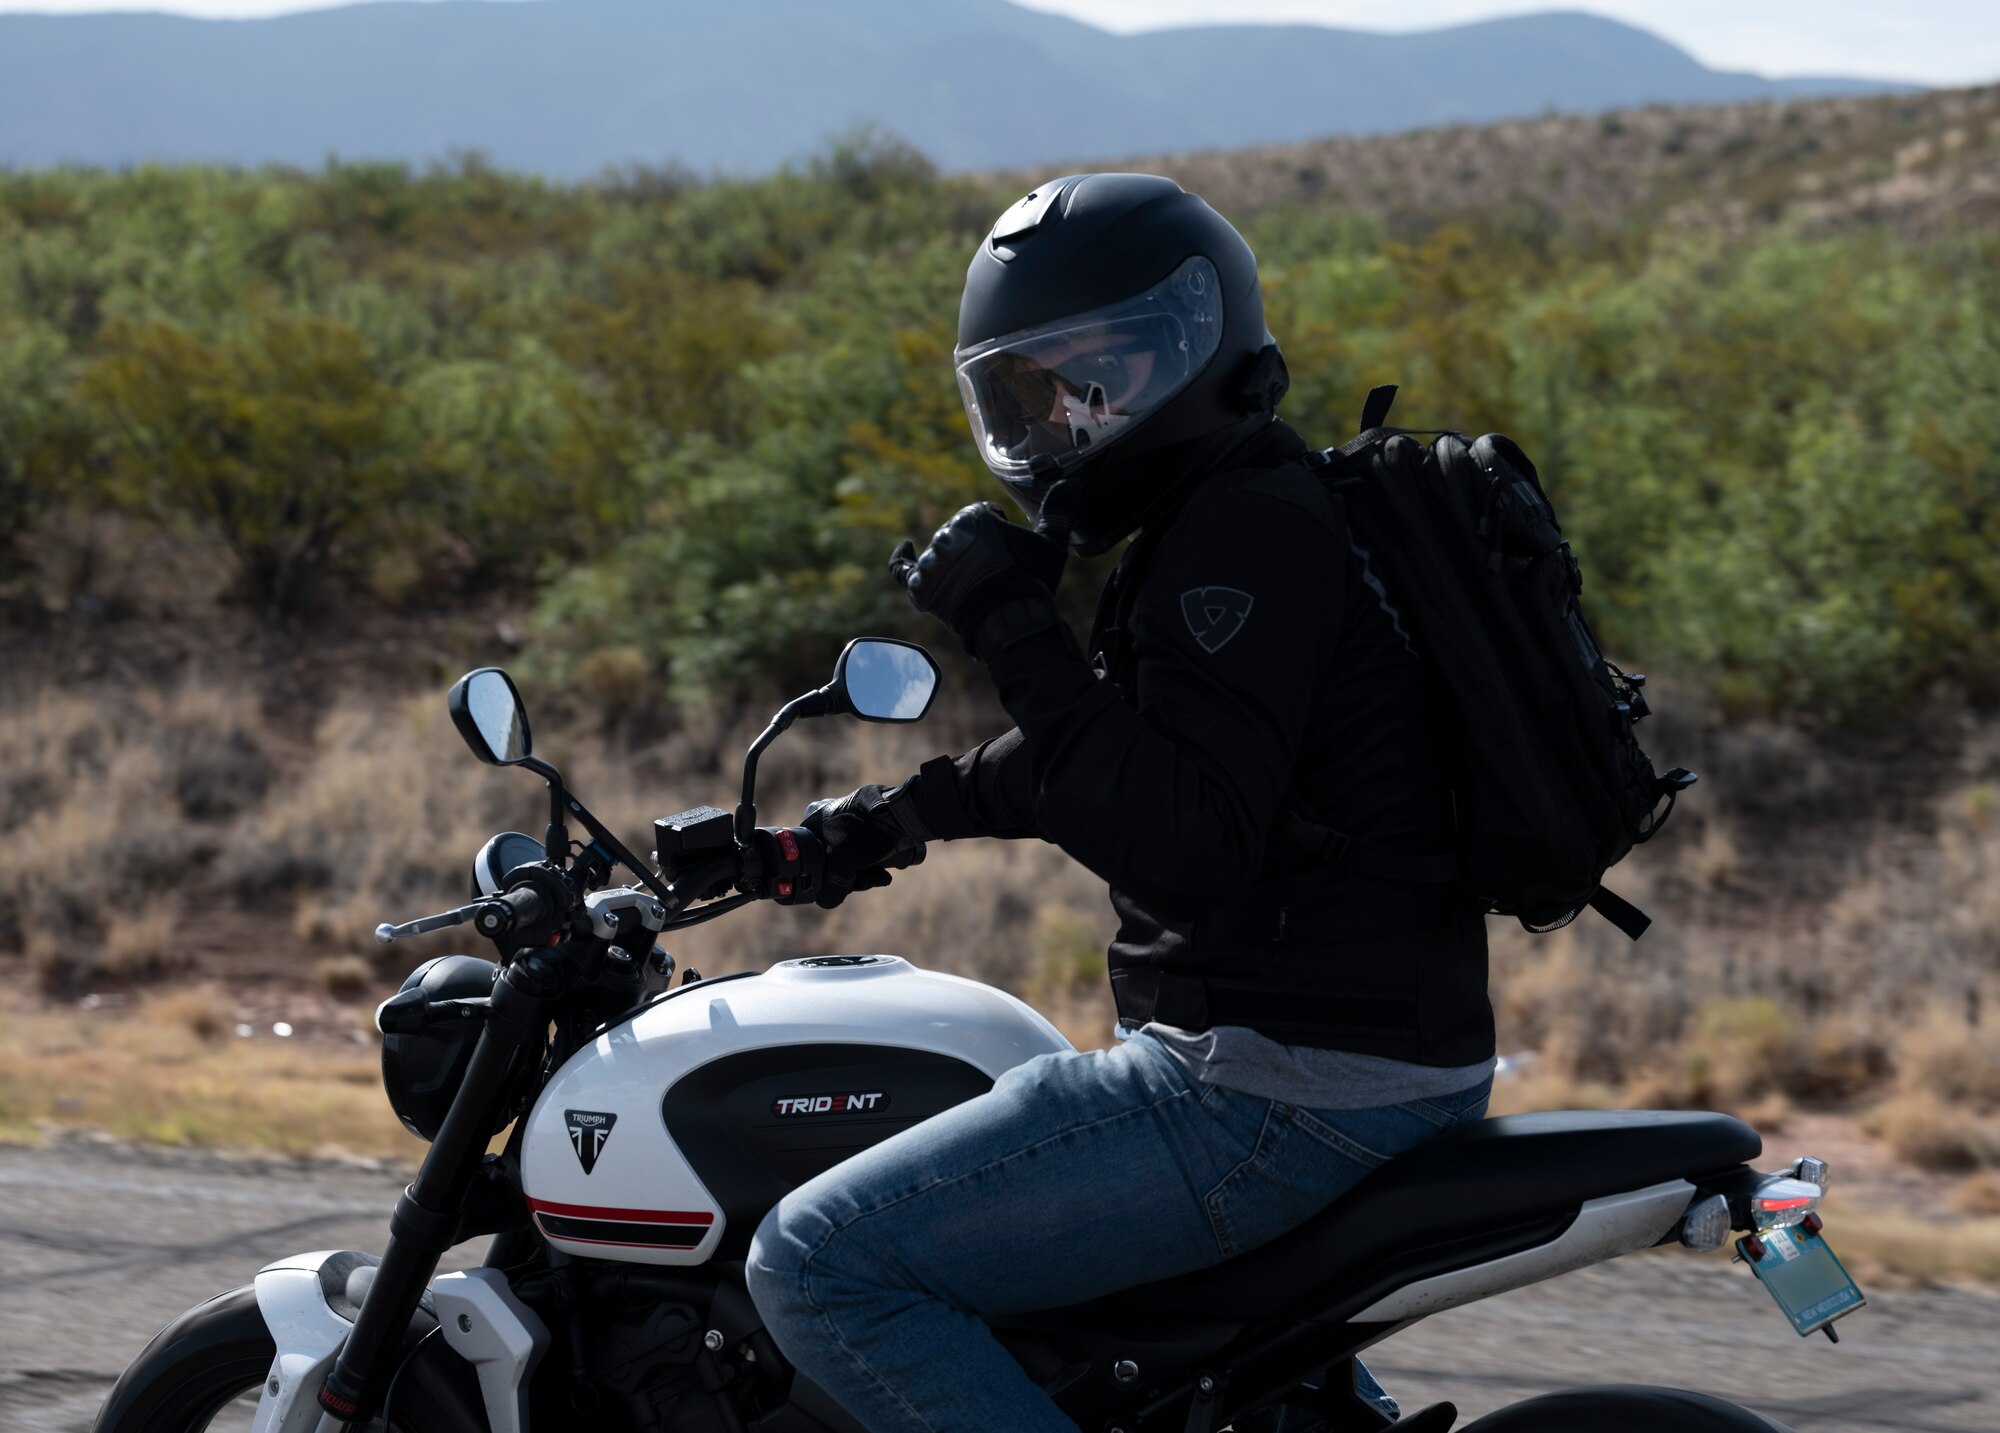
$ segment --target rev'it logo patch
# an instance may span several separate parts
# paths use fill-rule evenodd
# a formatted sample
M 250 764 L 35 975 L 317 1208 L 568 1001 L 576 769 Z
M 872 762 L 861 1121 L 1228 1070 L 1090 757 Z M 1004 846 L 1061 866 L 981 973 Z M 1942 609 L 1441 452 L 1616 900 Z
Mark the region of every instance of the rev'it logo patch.
M 1184 618 L 1193 636 L 1206 653 L 1215 654 L 1241 631 L 1255 601 L 1251 595 L 1237 589 L 1223 586 L 1208 586 L 1191 589 L 1182 594 L 1181 602 Z
M 576 1110 L 565 1110 L 568 1133 L 586 1175 L 591 1173 L 606 1144 L 617 1117 L 611 1113 Z
M 778 1098 L 773 1101 L 770 1112 L 780 1117 L 817 1116 L 844 1114 L 870 1114 L 886 1110 L 890 1103 L 889 1095 L 884 1091 L 826 1094 Z

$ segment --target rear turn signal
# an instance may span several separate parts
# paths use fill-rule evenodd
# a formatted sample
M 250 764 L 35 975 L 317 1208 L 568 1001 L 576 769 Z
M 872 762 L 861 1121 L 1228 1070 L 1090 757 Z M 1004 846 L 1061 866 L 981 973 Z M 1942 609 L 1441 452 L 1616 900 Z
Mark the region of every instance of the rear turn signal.
M 1728 1201 L 1723 1195 L 1709 1195 L 1693 1204 L 1684 1217 L 1679 1230 L 1679 1241 L 1689 1249 L 1704 1252 L 1721 1248 L 1732 1230 Z

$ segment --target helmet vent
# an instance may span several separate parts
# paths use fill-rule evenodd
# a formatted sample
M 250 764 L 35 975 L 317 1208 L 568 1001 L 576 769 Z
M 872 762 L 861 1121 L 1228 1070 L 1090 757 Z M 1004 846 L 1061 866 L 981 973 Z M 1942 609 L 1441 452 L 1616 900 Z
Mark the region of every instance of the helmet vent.
M 989 241 L 996 247 L 1004 242 L 1028 236 L 1036 232 L 1049 218 L 1050 212 L 1077 177 L 1070 177 L 1051 181 L 1037 187 L 1004 211 L 995 224 Z

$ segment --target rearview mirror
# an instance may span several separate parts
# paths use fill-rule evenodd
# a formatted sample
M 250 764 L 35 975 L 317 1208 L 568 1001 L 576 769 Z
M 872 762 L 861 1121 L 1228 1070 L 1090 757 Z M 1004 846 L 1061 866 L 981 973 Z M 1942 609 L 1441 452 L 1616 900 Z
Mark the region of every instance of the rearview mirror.
M 505 766 L 520 763 L 531 755 L 531 734 L 524 704 L 510 677 L 503 669 L 492 667 L 474 670 L 455 682 L 448 695 L 448 705 L 453 722 L 475 756 L 486 763 Z
M 832 686 L 846 710 L 865 720 L 885 722 L 911 722 L 922 718 L 935 696 L 939 673 L 935 662 L 921 646 L 894 639 L 867 638 L 850 641 L 838 660 Z

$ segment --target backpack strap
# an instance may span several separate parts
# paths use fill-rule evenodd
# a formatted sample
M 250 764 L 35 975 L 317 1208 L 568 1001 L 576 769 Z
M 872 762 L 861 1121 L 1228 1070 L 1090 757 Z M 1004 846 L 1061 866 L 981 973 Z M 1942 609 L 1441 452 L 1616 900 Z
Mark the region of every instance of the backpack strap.
M 1386 420 L 1399 386 L 1391 384 L 1372 387 L 1364 402 L 1358 433 L 1341 446 L 1308 452 L 1301 461 L 1308 470 L 1321 471 L 1340 468 L 1356 455 L 1398 436 L 1433 436 L 1453 432 L 1447 429 L 1413 429 L 1386 426 Z M 1357 480 L 1351 474 L 1330 481 L 1335 489 L 1354 486 Z
M 1087 653 L 1092 666 L 1100 677 L 1107 677 L 1123 668 L 1123 657 L 1129 634 L 1130 614 L 1143 568 L 1157 546 L 1165 524 L 1154 524 L 1147 527 L 1132 542 L 1100 592 L 1092 625 Z
M 1301 856 L 1310 864 L 1326 870 L 1346 872 L 1395 882 L 1448 885 L 1458 880 L 1458 859 L 1455 852 L 1423 853 L 1395 852 L 1311 821 L 1289 808 L 1281 815 L 1272 840 L 1289 854 Z
M 1600 885 L 1590 897 L 1587 904 L 1628 938 L 1635 941 L 1641 937 L 1651 924 L 1651 919 L 1630 903 Z
M 1379 385 L 1370 390 L 1364 402 L 1357 435 L 1364 435 L 1384 425 L 1398 390 L 1398 384 Z

